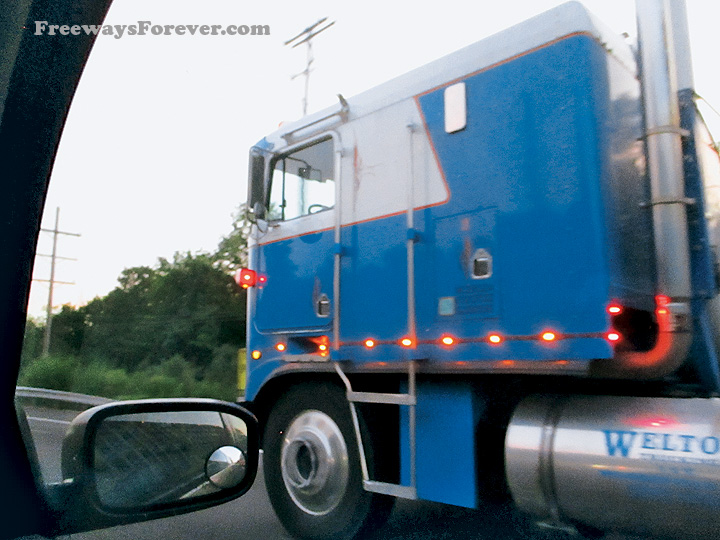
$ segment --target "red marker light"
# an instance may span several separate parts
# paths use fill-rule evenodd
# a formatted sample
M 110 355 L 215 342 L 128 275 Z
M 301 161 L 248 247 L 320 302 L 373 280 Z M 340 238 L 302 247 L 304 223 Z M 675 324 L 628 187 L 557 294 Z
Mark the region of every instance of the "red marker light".
M 625 420 L 624 423 L 631 426 L 639 428 L 661 428 L 659 427 L 672 428 L 677 426 L 681 423 L 674 418 L 668 417 L 644 415 L 644 416 L 631 417 Z
M 376 344 L 374 340 L 372 339 L 366 339 L 364 343 L 365 347 L 369 348 L 373 348 Z
M 668 305 L 671 301 L 671 300 L 668 296 L 664 295 L 659 295 L 654 299 L 656 299 L 656 303 L 658 307 L 664 307 Z
M 260 275 L 258 278 L 258 283 L 263 284 L 265 284 L 267 281 L 267 277 L 264 275 Z
M 455 342 L 454 338 L 446 335 L 447 336 L 442 337 L 441 340 L 441 341 L 444 345 L 449 346 L 453 345 Z
M 620 341 L 621 337 L 620 333 L 614 332 L 609 332 L 606 336 L 607 339 L 612 342 L 616 342 Z
M 488 341 L 493 344 L 498 344 L 502 343 L 503 340 L 501 336 L 497 334 L 492 334 L 488 336 Z
M 621 314 L 623 310 L 621 305 L 616 304 L 610 304 L 607 309 L 608 313 L 612 314 L 613 315 L 617 315 Z
M 236 281 L 240 286 L 244 288 L 248 288 L 256 285 L 257 279 L 257 275 L 255 271 L 246 268 L 242 268 L 236 275 Z

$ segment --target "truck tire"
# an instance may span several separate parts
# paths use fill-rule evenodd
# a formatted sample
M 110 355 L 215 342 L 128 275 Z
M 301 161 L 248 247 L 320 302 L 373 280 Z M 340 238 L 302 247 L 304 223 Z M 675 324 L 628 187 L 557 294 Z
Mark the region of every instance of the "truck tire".
M 369 531 L 376 531 L 387 521 L 394 502 L 393 498 L 367 492 L 363 489 L 360 459 L 349 406 L 344 391 L 333 384 L 309 383 L 295 387 L 281 397 L 270 412 L 265 433 L 263 467 L 267 491 L 273 507 L 283 525 L 294 537 L 311 540 L 327 539 L 340 540 L 364 537 Z M 369 471 L 373 473 L 373 442 L 363 434 L 363 440 Z

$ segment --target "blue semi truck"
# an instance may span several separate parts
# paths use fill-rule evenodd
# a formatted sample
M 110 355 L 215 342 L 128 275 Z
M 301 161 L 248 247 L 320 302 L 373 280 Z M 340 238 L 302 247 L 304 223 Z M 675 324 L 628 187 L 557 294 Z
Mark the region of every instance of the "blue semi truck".
M 247 401 L 264 425 L 264 470 L 271 502 L 287 530 L 299 538 L 354 538 L 378 530 L 397 498 L 420 499 L 479 509 L 506 504 L 551 530 L 588 535 L 616 531 L 659 538 L 711 539 L 720 531 L 720 378 L 716 344 L 718 276 L 717 235 L 720 170 L 717 149 L 695 106 L 683 2 L 638 0 L 638 47 L 608 30 L 578 3 L 568 3 L 355 97 L 279 129 L 251 148 L 248 205 L 253 226 L 248 267 L 237 278 L 248 290 Z

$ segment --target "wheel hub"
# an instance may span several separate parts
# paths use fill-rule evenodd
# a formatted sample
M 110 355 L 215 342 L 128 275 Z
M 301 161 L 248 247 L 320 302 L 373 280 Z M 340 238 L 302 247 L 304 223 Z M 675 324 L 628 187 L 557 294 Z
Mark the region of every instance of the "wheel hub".
M 325 515 L 336 507 L 346 490 L 349 478 L 349 468 L 347 447 L 340 429 L 331 417 L 322 412 L 313 410 L 301 413 L 290 424 L 285 434 L 282 446 L 281 463 L 282 476 L 288 493 L 298 507 L 307 513 L 314 515 Z

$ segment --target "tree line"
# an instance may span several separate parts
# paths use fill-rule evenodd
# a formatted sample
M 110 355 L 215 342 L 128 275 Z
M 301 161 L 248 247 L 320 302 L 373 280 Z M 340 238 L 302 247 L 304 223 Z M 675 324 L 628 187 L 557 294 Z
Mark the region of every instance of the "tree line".
M 155 266 L 141 266 L 124 269 L 118 279 L 118 286 L 105 296 L 96 298 L 84 306 L 65 305 L 52 318 L 49 355 L 41 354 L 45 322 L 30 319 L 27 324 L 21 373 L 19 384 L 121 398 L 198 396 L 234 400 L 237 396 L 237 364 L 245 342 L 246 292 L 234 282 L 233 273 L 246 263 L 248 225 L 242 205 L 234 217 L 232 231 L 223 238 L 214 253 L 176 253 L 172 260 L 160 258 Z

